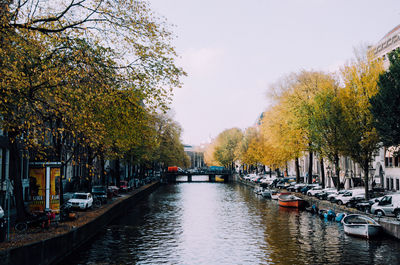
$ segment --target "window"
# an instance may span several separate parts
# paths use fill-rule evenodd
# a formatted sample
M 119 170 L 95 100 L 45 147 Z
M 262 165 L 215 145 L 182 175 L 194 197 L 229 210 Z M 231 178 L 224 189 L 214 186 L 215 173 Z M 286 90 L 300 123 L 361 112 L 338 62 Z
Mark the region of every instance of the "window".
M 398 164 L 399 160 L 399 157 L 394 157 L 394 166 L 397 167 L 399 166 L 399 162 Z
M 389 160 L 388 167 L 393 167 L 393 158 L 391 157 L 389 157 Z
M 396 190 L 399 190 L 400 189 L 399 180 L 400 179 L 396 179 Z
M 385 157 L 385 167 L 388 167 L 389 162 L 388 161 L 388 157 Z
M 392 178 L 390 180 L 390 185 L 391 189 L 394 189 L 394 182 Z

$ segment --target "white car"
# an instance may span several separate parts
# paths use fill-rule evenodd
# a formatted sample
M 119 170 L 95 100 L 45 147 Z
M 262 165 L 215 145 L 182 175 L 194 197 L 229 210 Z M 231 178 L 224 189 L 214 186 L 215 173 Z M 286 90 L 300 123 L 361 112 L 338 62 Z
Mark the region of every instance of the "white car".
M 74 193 L 71 199 L 68 200 L 68 205 L 74 208 L 87 209 L 92 207 L 93 203 L 93 197 L 91 193 Z
M 318 193 L 322 191 L 322 187 L 318 186 L 314 187 L 311 189 L 307 191 L 307 195 L 309 196 L 313 196 L 317 193 Z
M 347 192 L 349 190 L 340 190 L 338 193 L 337 191 L 333 193 L 328 195 L 327 198 L 328 201 L 332 202 L 336 202 L 336 198 L 341 195 Z
M 3 218 L 4 216 L 4 211 L 0 205 L 0 218 Z
M 365 190 L 363 189 L 358 189 L 354 190 L 349 190 L 346 192 L 336 197 L 336 203 L 339 205 L 345 205 L 353 198 L 364 198 L 365 196 Z
M 396 217 L 400 217 L 400 212 L 396 211 L 395 210 L 400 208 L 400 194 L 393 194 L 389 195 L 386 195 L 376 202 L 371 206 L 371 213 L 384 216 L 385 215 L 391 216 L 396 215 Z

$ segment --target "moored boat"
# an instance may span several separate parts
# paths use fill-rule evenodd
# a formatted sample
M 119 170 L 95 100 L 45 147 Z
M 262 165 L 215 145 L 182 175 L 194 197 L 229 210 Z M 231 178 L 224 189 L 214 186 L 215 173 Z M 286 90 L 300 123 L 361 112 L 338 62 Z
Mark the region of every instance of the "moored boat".
M 300 208 L 304 208 L 307 206 L 307 202 L 304 200 L 296 196 L 289 194 L 280 194 L 278 198 L 278 202 L 279 206 L 286 207 Z
M 372 237 L 376 236 L 380 233 L 381 229 L 381 225 L 380 225 L 373 219 L 369 217 L 364 215 L 355 214 L 351 214 L 346 216 L 345 216 L 342 221 L 344 228 L 345 233 L 351 235 L 369 238 Z
M 271 190 L 271 199 L 276 200 L 278 200 L 279 194 L 279 192 L 275 190 Z
M 261 193 L 261 195 L 265 198 L 270 198 L 268 199 L 272 198 L 272 193 L 270 189 L 264 189 Z

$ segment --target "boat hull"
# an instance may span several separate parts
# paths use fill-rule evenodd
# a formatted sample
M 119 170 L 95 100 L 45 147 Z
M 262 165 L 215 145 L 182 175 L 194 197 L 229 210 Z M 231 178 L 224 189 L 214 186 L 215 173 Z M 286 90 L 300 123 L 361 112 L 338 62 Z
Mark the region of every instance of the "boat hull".
M 278 197 L 278 202 L 279 206 L 283 207 L 298 208 L 305 208 L 307 204 L 307 202 L 297 197 L 289 195 L 282 195 Z
M 348 215 L 343 218 L 342 222 L 344 227 L 344 231 L 346 234 L 360 237 L 369 238 L 374 237 L 379 235 L 381 231 L 381 225 L 379 225 L 376 221 L 371 218 L 367 216 L 352 214 L 353 215 Z
M 269 190 L 263 190 L 261 193 L 261 195 L 265 198 L 269 198 L 270 200 L 271 196 L 271 191 Z
M 361 224 L 359 225 L 344 225 L 344 231 L 346 234 L 355 236 L 362 237 L 366 238 L 375 237 L 379 235 L 381 230 L 381 226 L 377 225 L 371 225 Z

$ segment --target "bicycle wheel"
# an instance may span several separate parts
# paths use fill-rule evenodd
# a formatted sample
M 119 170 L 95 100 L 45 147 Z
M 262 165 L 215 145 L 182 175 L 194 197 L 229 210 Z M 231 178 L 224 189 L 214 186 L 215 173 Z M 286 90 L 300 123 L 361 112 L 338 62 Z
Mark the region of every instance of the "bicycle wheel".
M 26 222 L 19 222 L 17 223 L 16 223 L 15 227 L 14 227 L 17 232 L 23 232 L 27 230 L 28 226 Z
M 95 208 L 99 208 L 101 205 L 101 204 L 100 200 L 95 200 L 93 201 L 93 205 Z

